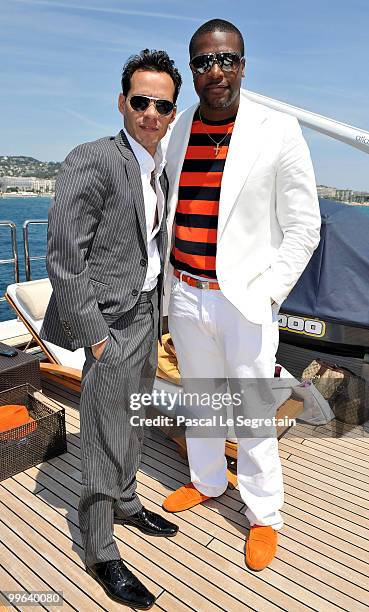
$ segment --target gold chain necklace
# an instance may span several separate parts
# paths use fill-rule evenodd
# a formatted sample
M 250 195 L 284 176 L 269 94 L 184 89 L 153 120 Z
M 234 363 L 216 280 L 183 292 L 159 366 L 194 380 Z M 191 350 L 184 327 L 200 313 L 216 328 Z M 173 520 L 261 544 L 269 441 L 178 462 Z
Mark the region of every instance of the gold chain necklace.
M 220 146 L 225 139 L 229 134 L 232 128 L 228 128 L 228 132 L 224 135 L 220 141 L 217 141 L 214 139 L 212 137 L 205 129 L 205 125 L 203 121 L 201 115 L 200 110 L 199 108 L 198 112 L 200 120 L 204 129 L 205 133 L 214 144 L 215 144 L 214 149 L 215 156 L 217 156 L 219 152 Z

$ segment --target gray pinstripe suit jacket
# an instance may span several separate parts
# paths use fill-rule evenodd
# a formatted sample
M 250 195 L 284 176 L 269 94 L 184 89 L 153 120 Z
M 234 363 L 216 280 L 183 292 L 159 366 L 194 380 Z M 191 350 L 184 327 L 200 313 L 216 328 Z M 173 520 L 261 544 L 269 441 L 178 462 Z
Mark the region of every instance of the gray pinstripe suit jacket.
M 49 211 L 47 269 L 53 290 L 41 331 L 41 337 L 58 345 L 71 350 L 97 343 L 108 335 L 108 326 L 133 307 L 137 301 L 145 280 L 147 267 L 147 246 L 144 199 L 139 165 L 122 130 L 118 135 L 83 144 L 74 149 L 67 157 L 57 178 L 55 197 Z M 166 249 L 166 213 L 157 238 L 162 264 L 162 271 L 158 279 L 159 301 L 161 306 L 163 286 L 163 260 Z M 166 201 L 168 189 L 167 177 L 163 172 L 161 183 Z

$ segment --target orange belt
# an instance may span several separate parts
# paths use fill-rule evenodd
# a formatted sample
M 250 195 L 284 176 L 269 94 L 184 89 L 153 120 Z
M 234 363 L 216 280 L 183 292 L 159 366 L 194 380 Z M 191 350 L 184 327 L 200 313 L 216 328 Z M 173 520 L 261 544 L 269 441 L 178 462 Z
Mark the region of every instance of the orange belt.
M 185 273 L 182 273 L 176 269 L 174 269 L 174 276 L 185 282 L 191 286 L 193 286 L 199 289 L 212 290 L 220 290 L 219 282 L 204 279 L 203 281 L 195 278 Z

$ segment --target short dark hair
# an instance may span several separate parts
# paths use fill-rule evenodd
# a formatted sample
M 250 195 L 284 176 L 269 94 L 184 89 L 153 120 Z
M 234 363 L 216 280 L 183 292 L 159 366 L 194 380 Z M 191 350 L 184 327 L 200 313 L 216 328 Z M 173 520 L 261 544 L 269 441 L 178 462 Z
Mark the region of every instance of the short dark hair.
M 237 35 L 239 39 L 241 55 L 243 57 L 245 52 L 244 47 L 244 40 L 242 34 L 239 29 L 230 22 L 222 19 L 212 19 L 201 26 L 197 29 L 190 40 L 189 49 L 190 58 L 192 58 L 194 54 L 194 51 L 198 38 L 204 34 L 208 33 L 221 32 L 233 33 Z
M 171 60 L 166 52 L 162 50 L 154 50 L 144 49 L 138 54 L 130 56 L 122 69 L 122 78 L 121 82 L 123 95 L 127 97 L 131 84 L 131 77 L 136 70 L 143 70 L 161 72 L 167 73 L 172 79 L 175 87 L 174 96 L 174 103 L 176 102 L 182 82 L 181 76 L 178 70 L 175 66 L 173 60 Z

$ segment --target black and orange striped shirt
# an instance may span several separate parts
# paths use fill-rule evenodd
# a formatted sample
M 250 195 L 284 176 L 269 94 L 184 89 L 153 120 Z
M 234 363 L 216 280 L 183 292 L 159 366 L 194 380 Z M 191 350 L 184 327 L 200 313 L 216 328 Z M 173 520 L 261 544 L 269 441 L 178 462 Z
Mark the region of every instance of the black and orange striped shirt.
M 179 185 L 178 202 L 175 218 L 175 240 L 171 255 L 170 261 L 176 269 L 207 278 L 216 279 L 216 254 L 219 201 L 221 184 L 225 162 L 232 133 L 235 118 L 217 122 L 201 121 L 197 110 L 192 125 L 190 137 L 181 173 Z M 216 155 L 216 143 L 221 143 Z

